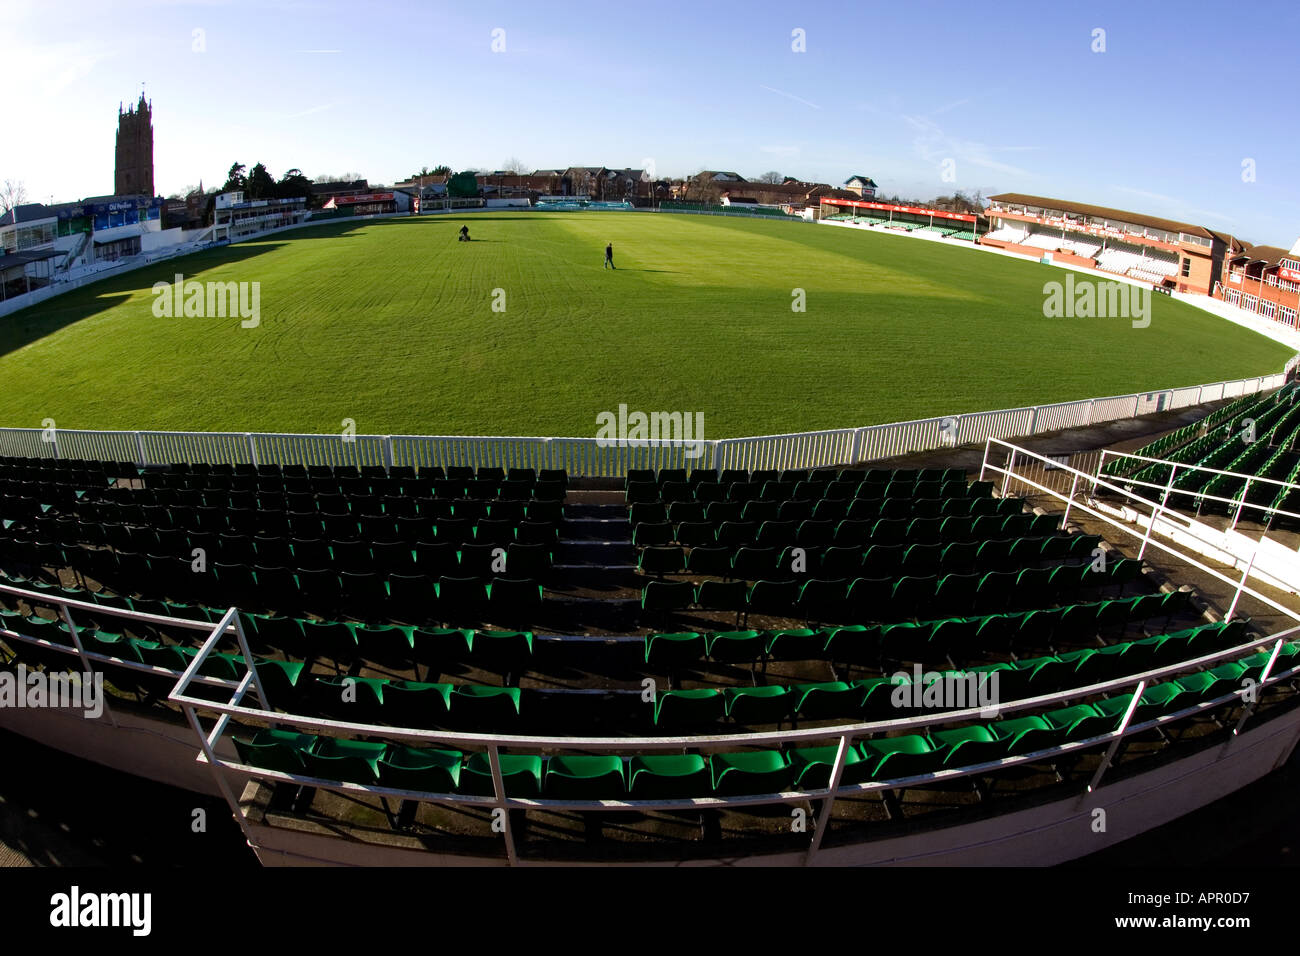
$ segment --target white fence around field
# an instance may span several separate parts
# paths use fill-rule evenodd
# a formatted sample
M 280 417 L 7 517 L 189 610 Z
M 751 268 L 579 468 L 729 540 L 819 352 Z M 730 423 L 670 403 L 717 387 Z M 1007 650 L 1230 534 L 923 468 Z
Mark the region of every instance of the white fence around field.
M 1275 389 L 1285 382 L 1284 372 L 1261 377 L 1048 405 L 950 415 L 913 421 L 803 433 L 687 442 L 669 441 L 620 444 L 584 437 L 410 436 L 68 430 L 31 428 L 0 428 L 0 455 L 133 462 L 139 466 L 179 463 L 446 467 L 451 466 L 564 469 L 573 476 L 620 476 L 632 468 L 739 469 L 807 469 L 850 465 L 998 439 L 1022 438 L 1065 429 L 1105 423 Z

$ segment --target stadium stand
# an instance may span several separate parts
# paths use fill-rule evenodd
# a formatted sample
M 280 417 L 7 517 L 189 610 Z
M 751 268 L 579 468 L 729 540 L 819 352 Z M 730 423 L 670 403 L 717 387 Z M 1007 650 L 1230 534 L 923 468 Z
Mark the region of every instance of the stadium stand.
M 1164 461 L 1215 469 L 1295 484 L 1300 477 L 1300 455 L 1295 448 L 1300 440 L 1300 406 L 1295 405 L 1298 384 L 1290 383 L 1264 399 L 1254 394 L 1241 399 L 1138 450 L 1135 454 Z M 1196 512 L 1227 513 L 1237 510 L 1231 505 L 1206 499 L 1206 494 L 1241 502 L 1246 483 L 1244 478 L 1188 470 L 1174 478 L 1174 498 L 1181 496 Z M 1144 462 L 1134 458 L 1120 457 L 1106 463 L 1105 474 L 1159 484 L 1169 482 L 1170 465 Z M 1250 504 L 1267 505 L 1266 519 L 1270 523 L 1278 518 L 1271 511 L 1294 511 L 1300 500 L 1296 493 L 1280 486 L 1254 482 L 1244 500 Z
M 918 698 L 934 680 L 996 685 L 1006 702 L 1082 687 L 1239 646 L 1251 640 L 1251 622 L 1203 619 L 1190 590 L 1156 590 L 1138 561 L 1115 555 L 1098 570 L 1099 537 L 1066 529 L 959 470 L 935 468 L 628 472 L 620 502 L 588 503 L 561 472 L 518 470 L 175 465 L 143 469 L 123 462 L 0 458 L 0 575 L 36 594 L 90 601 L 104 613 L 81 613 L 76 638 L 117 662 L 119 688 L 159 707 L 205 635 L 166 624 L 169 618 L 216 621 L 234 604 L 259 674 L 277 711 L 389 727 L 536 735 L 683 734 L 825 726 L 924 712 L 896 703 L 910 665 L 932 669 L 915 687 Z M 766 795 L 827 785 L 835 747 L 794 745 L 714 752 L 567 754 L 526 746 L 499 757 L 507 794 L 565 801 L 703 799 Z M 330 783 L 470 798 L 492 796 L 494 775 L 485 752 L 274 729 L 245 727 L 233 732 L 238 758 L 245 766 Z M 1011 718 L 984 719 L 852 743 L 842 783 L 886 782 L 1092 740 L 1116 727 L 1132 698 L 1120 692 Z M 1254 653 L 1147 687 L 1133 719 L 1159 721 L 1231 694 L 1243 674 L 1259 674 L 1270 655 Z M 21 659 L 49 669 L 67 667 L 70 635 L 47 606 L 0 593 L 0 631 L 43 638 L 45 643 L 10 643 Z M 210 654 L 198 673 L 237 681 L 247 661 L 239 654 Z M 1268 400 L 1272 436 L 1300 421 L 1276 396 Z M 122 625 L 113 608 L 159 615 L 151 622 Z M 1258 402 L 1218 418 L 1227 430 Z M 125 662 L 167 669 L 122 670 Z M 1282 659 L 1300 660 L 1292 643 Z

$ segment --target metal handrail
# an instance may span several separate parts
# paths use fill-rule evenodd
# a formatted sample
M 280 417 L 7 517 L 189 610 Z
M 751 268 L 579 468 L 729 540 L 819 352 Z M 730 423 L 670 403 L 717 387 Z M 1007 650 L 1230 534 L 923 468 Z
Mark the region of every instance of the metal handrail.
M 981 477 L 988 471 L 1004 475 L 1006 480 L 1013 479 L 1066 503 L 1066 519 L 1071 508 L 1078 509 L 1131 536 L 1142 538 L 1143 548 L 1153 546 L 1236 589 L 1236 596 L 1231 604 L 1234 610 L 1240 595 L 1244 593 L 1295 620 L 1300 621 L 1300 613 L 1246 586 L 1245 582 L 1250 570 L 1249 566 L 1240 581 L 1234 581 L 1222 573 L 1155 539 L 1150 533 L 1156 517 L 1166 506 L 1145 499 L 1113 483 L 1050 458 L 998 439 L 991 439 L 987 441 Z M 1153 510 L 1147 534 L 1141 535 L 1126 525 L 1091 507 L 1075 500 L 1075 490 L 1079 477 L 1093 483 L 1093 488 L 1102 487 L 1123 497 L 1151 506 Z M 1021 456 L 1052 465 L 1054 470 L 1074 475 L 1076 484 L 1067 495 L 1014 471 L 1015 459 Z M 995 444 L 1010 450 L 1007 468 L 989 462 L 989 451 Z

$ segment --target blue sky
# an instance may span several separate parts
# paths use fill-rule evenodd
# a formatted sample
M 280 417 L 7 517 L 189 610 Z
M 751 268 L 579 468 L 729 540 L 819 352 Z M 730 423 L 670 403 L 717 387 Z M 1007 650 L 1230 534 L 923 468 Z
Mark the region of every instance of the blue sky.
M 31 200 L 68 199 L 111 192 L 117 106 L 145 89 L 154 106 L 156 186 L 165 195 L 199 181 L 219 185 L 232 162 L 264 162 L 275 176 L 296 165 L 309 176 L 354 172 L 388 184 L 424 166 L 498 168 L 514 156 L 530 167 L 581 165 L 647 166 L 668 177 L 718 167 L 753 177 L 767 170 L 838 184 L 855 172 L 872 176 L 885 192 L 927 198 L 957 189 L 1024 192 L 1113 206 L 1196 222 L 1256 241 L 1290 247 L 1300 233 L 1295 68 L 1300 40 L 1300 3 L 1233 5 L 1155 0 L 1074 4 L 908 0 L 858 2 L 636 3 L 380 2 L 95 0 L 6 0 L 0 34 L 7 112 L 0 152 L 0 179 L 23 180 Z M 794 52 L 793 31 L 804 30 L 806 51 Z M 1254 181 L 1242 181 L 1245 160 L 1253 160 Z M 1104 52 L 1094 52 L 1096 29 L 1104 30 Z

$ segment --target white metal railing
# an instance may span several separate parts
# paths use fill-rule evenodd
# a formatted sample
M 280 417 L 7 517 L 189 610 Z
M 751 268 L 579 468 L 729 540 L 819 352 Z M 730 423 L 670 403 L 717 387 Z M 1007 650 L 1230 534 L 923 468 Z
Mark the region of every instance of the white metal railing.
M 1273 508 L 1271 504 L 1253 503 L 1247 500 L 1251 484 L 1263 484 L 1275 487 L 1279 493 L 1283 490 L 1300 492 L 1300 484 L 1266 477 L 1134 454 L 1102 449 L 1097 462 L 1096 477 L 1100 478 L 1108 457 L 1112 460 L 1129 460 L 1169 466 L 1169 479 L 1166 483 L 1153 482 L 1117 475 L 1110 476 L 1113 480 L 1127 487 L 1143 487 L 1163 492 L 1165 502 L 1172 497 L 1186 497 L 1194 499 L 1198 504 L 1205 502 L 1216 502 L 1227 506 L 1234 513 L 1230 528 L 1236 528 L 1244 509 L 1263 512 L 1265 519 L 1278 516 L 1300 519 L 1300 514 L 1280 508 Z M 1175 479 L 1180 471 L 1184 474 L 1199 472 L 1217 476 L 1225 476 L 1242 480 L 1244 484 L 1239 497 L 1227 497 L 1198 490 L 1174 488 Z
M 1243 593 L 1294 620 L 1300 621 L 1300 613 L 1245 585 L 1252 570 L 1253 558 L 1238 581 L 1234 581 L 1221 572 L 1154 538 L 1152 532 L 1161 515 L 1170 513 L 1166 496 L 1158 502 L 1143 498 L 1132 491 L 1090 472 L 1077 469 L 1061 461 L 997 439 L 989 439 L 979 479 L 984 481 L 986 473 L 1002 475 L 1004 497 L 1012 481 L 1057 499 L 1065 504 L 1062 527 L 1068 519 L 1072 509 L 1080 510 L 1129 536 L 1142 539 L 1138 557 L 1140 561 L 1148 547 L 1154 547 L 1223 582 L 1235 591 L 1227 617 L 1231 618 Z M 1132 528 L 1080 500 L 1086 488 L 1090 488 L 1090 497 L 1095 498 L 1098 488 L 1114 493 L 1131 505 L 1136 504 L 1150 509 L 1145 533 L 1140 534 Z M 1049 466 L 1058 480 L 1070 479 L 1070 491 L 1065 493 L 1035 478 L 1043 478 Z M 990 460 L 990 452 L 995 446 L 1006 449 L 1008 454 L 1004 466 Z M 1036 462 L 1040 469 L 1016 471 L 1017 462 Z M 1266 531 L 1259 539 L 1261 543 L 1268 538 Z
M 1117 747 L 1124 737 L 1203 713 L 1250 692 L 1248 686 L 1140 723 L 1130 723 L 1145 689 L 1154 682 L 1247 654 L 1261 646 L 1271 645 L 1271 654 L 1255 686 L 1272 685 L 1300 674 L 1300 666 L 1275 674 L 1273 668 L 1285 640 L 1300 632 L 1297 626 L 1196 658 L 1091 685 L 995 704 L 998 719 L 1017 713 L 1048 710 L 1086 697 L 1133 688 L 1127 713 L 1112 731 L 1026 754 L 923 774 L 851 784 L 841 783 L 847 750 L 853 741 L 893 731 L 921 731 L 934 726 L 989 718 L 985 705 L 887 720 L 770 732 L 658 737 L 564 737 L 447 732 L 342 721 L 274 711 L 261 681 L 237 609 L 230 607 L 216 624 L 143 613 L 0 584 L 0 593 L 22 597 L 34 606 L 55 607 L 72 644 L 61 644 L 0 626 L 0 638 L 78 657 L 86 674 L 107 666 L 176 681 L 167 698 L 181 707 L 199 742 L 198 761 L 209 763 L 220 790 L 248 836 L 248 824 L 226 772 L 338 791 L 442 803 L 509 809 L 627 810 L 676 809 L 782 804 L 812 799 L 824 800 L 806 857 L 811 861 L 819 848 L 835 798 L 950 780 L 995 771 L 1110 743 L 1110 751 L 1087 789 L 1095 789 Z M 507 796 L 500 768 L 500 748 L 577 750 L 621 754 L 637 751 L 683 751 L 714 752 L 751 746 L 796 744 L 838 738 L 837 751 L 829 786 L 771 794 L 668 800 L 563 800 Z M 415 744 L 450 744 L 486 751 L 494 780 L 493 796 L 415 792 L 277 772 L 218 757 L 216 746 L 237 717 L 343 737 L 378 737 Z M 141 623 L 203 631 L 208 637 L 182 673 L 85 650 L 72 614 L 111 615 Z M 246 670 L 239 681 L 200 675 L 205 662 L 223 641 L 234 639 Z M 225 702 L 190 695 L 192 683 L 230 692 Z M 198 711 L 219 715 L 211 730 L 204 732 Z M 517 861 L 513 839 L 507 824 L 505 834 L 508 859 Z M 241 701 L 252 689 L 260 706 L 246 707 Z M 1237 724 L 1238 734 L 1250 713 L 1248 708 Z M 105 703 L 105 715 L 116 725 L 112 712 Z
M 892 731 L 916 730 L 988 716 L 980 706 L 905 718 L 799 730 L 696 736 L 648 737 L 559 737 L 431 731 L 309 717 L 241 706 L 240 699 L 254 683 L 253 666 L 224 705 L 186 694 L 204 659 L 226 635 L 224 624 L 233 624 L 244 647 L 242 631 L 234 608 L 215 628 L 168 698 L 182 707 L 200 742 L 199 761 L 208 763 L 247 837 L 247 819 L 222 771 L 347 793 L 365 793 L 388 798 L 488 807 L 501 810 L 555 808 L 576 811 L 619 811 L 674 810 L 783 804 L 813 799 L 823 801 L 804 862 L 811 862 L 819 849 L 836 797 L 899 789 L 996 771 L 1110 743 L 1109 750 L 1086 790 L 1095 791 L 1123 738 L 1212 710 L 1238 697 L 1246 699 L 1254 687 L 1272 685 L 1300 674 L 1300 665 L 1274 675 L 1273 667 L 1287 638 L 1300 631 L 1295 627 L 1197 658 L 1084 687 L 997 704 L 997 716 L 1050 709 L 1085 697 L 1133 688 L 1126 712 L 1111 732 L 1019 755 L 917 775 L 842 784 L 847 751 L 854 740 Z M 567 750 L 620 754 L 638 751 L 723 751 L 747 746 L 792 744 L 838 738 L 829 786 L 770 794 L 664 800 L 585 800 L 507 797 L 501 772 L 500 749 Z M 271 770 L 217 757 L 216 746 L 234 717 L 269 722 L 334 736 L 382 738 L 416 744 L 449 744 L 486 750 L 493 780 L 494 795 L 436 794 L 326 779 Z M 1265 644 L 1271 645 L 1270 656 L 1256 683 L 1139 723 L 1131 722 L 1146 688 L 1154 682 L 1243 655 Z M 507 856 L 512 865 L 518 860 L 509 823 L 504 828 Z M 199 709 L 220 715 L 210 731 L 204 732 L 198 714 Z M 1239 734 L 1257 699 L 1253 694 L 1234 731 Z
M 0 455 L 128 461 L 143 466 L 184 462 L 240 464 L 304 464 L 408 466 L 486 465 L 504 467 L 562 468 L 574 475 L 609 477 L 624 474 L 629 468 L 748 469 L 804 469 L 849 465 L 997 439 L 1029 437 L 1051 431 L 1105 423 L 1281 387 L 1285 372 L 1260 377 L 1047 405 L 949 415 L 911 421 L 801 433 L 682 442 L 668 441 L 621 446 L 591 437 L 359 435 L 286 434 L 225 432 L 105 431 L 0 427 Z

